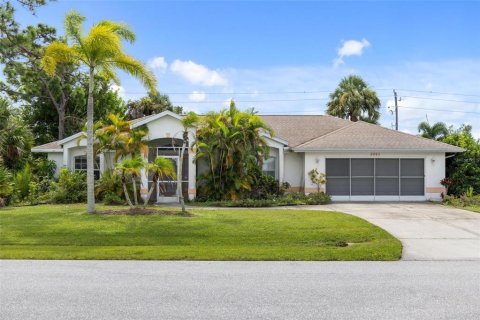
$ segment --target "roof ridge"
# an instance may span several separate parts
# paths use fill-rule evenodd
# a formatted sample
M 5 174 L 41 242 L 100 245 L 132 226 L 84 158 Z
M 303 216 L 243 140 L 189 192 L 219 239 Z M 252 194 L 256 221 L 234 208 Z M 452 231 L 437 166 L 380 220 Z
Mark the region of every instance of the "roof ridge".
M 302 147 L 305 145 L 310 143 L 321 139 L 336 133 L 340 131 L 350 127 L 358 123 L 356 122 L 352 122 L 352 123 L 340 128 L 336 129 L 318 137 L 312 139 L 294 147 L 294 149 L 297 148 Z
M 408 136 L 409 137 L 413 137 L 421 139 L 426 141 L 435 143 L 442 144 L 446 146 L 450 146 L 457 147 L 463 149 L 463 148 L 453 145 L 440 141 L 423 137 L 418 135 L 412 134 L 407 133 L 402 131 L 390 129 L 391 128 L 384 127 L 380 125 L 373 124 L 365 121 L 359 120 L 358 122 L 373 126 L 377 126 L 383 129 L 390 131 L 394 133 L 397 133 Z

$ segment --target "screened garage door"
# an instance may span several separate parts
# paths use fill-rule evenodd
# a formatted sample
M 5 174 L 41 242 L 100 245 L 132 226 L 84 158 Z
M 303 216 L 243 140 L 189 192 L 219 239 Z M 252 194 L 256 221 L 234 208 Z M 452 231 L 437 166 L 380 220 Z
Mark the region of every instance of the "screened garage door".
M 372 159 L 354 158 L 350 159 L 338 158 L 326 159 L 326 172 L 327 178 L 326 189 L 327 193 L 334 196 L 424 196 L 424 159 Z

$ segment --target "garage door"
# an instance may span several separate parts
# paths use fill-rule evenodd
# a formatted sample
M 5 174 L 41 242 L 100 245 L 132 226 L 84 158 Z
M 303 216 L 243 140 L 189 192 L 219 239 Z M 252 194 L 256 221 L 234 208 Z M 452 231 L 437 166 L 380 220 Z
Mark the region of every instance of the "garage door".
M 373 159 L 355 158 L 349 159 L 331 158 L 326 160 L 326 170 L 327 180 L 326 189 L 327 193 L 333 196 L 424 196 L 424 159 Z

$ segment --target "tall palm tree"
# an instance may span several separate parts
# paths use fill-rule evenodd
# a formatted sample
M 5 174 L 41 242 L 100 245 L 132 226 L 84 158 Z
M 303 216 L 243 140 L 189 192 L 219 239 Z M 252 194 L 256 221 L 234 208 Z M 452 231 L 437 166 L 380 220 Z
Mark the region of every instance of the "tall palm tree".
M 427 138 L 435 140 L 441 140 L 447 136 L 449 132 L 449 131 L 445 123 L 441 122 L 438 122 L 430 126 L 429 122 L 425 121 L 422 121 L 418 126 L 418 132 L 421 132 L 421 136 L 425 138 Z
M 89 213 L 95 213 L 94 180 L 94 152 L 93 148 L 94 142 L 93 121 L 94 109 L 93 93 L 94 87 L 94 75 L 98 74 L 119 84 L 119 80 L 114 69 L 119 69 L 137 78 L 151 91 L 155 91 L 156 81 L 153 73 L 146 69 L 143 63 L 124 53 L 121 41 L 134 42 L 135 34 L 124 24 L 104 20 L 94 25 L 86 35 L 83 31 L 83 23 L 85 18 L 75 11 L 71 11 L 66 15 L 64 24 L 66 38 L 70 43 L 55 41 L 49 44 L 42 59 L 42 67 L 49 74 L 54 76 L 58 63 L 75 63 L 82 64 L 88 68 L 89 76 L 89 84 L 87 106 L 87 190 L 88 205 L 87 209 Z
M 183 213 L 185 213 L 185 205 L 182 185 L 183 173 L 183 167 L 184 155 L 185 151 L 188 147 L 189 141 L 189 134 L 188 130 L 190 128 L 198 123 L 199 119 L 196 113 L 190 112 L 182 119 L 183 133 L 182 146 L 180 150 L 178 167 L 179 173 L 177 176 L 177 192 Z
M 327 114 L 356 122 L 359 120 L 377 124 L 380 116 L 379 110 L 381 103 L 374 90 L 370 89 L 366 82 L 360 77 L 355 75 L 351 75 L 342 79 L 334 92 L 330 94 L 330 100 L 327 104 Z
M 168 159 L 161 156 L 157 156 L 155 160 L 151 163 L 148 163 L 146 166 L 147 175 L 152 174 L 152 184 L 149 191 L 148 190 L 147 196 L 144 200 L 144 206 L 145 208 L 150 198 L 157 183 L 161 178 L 162 180 L 169 179 L 175 179 L 177 175 L 175 171 L 175 168 L 172 162 Z

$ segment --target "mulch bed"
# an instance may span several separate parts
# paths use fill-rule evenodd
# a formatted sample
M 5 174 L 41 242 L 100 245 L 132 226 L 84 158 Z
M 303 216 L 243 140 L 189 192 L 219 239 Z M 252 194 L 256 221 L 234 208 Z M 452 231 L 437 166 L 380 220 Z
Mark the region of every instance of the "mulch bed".
M 105 210 L 101 212 L 102 214 L 107 215 L 157 215 L 176 216 L 191 217 L 194 215 L 193 214 L 186 212 L 187 213 L 183 213 L 180 211 L 176 211 L 162 210 L 147 208 L 129 208 L 127 209 Z

